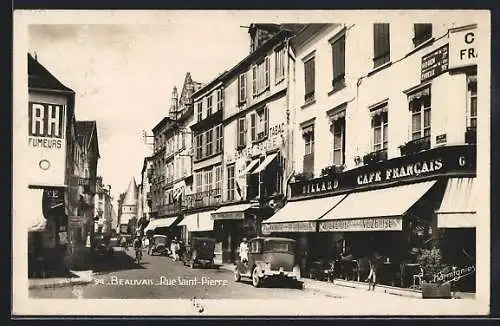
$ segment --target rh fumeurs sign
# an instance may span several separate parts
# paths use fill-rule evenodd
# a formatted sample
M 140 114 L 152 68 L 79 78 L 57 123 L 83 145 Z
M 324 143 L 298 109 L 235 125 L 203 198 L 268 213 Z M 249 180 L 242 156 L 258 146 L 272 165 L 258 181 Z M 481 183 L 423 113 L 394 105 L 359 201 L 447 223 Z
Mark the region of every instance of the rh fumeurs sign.
M 27 137 L 26 141 L 29 164 L 28 170 L 29 176 L 29 183 L 33 186 L 59 186 L 64 185 L 66 156 L 66 106 L 62 104 L 63 100 L 58 99 L 54 99 L 53 104 L 46 101 L 29 101 L 28 106 Z
M 297 197 L 312 196 L 316 194 L 331 193 L 335 193 L 373 185 L 378 185 L 411 179 L 415 179 L 452 173 L 475 173 L 476 159 L 476 151 L 475 146 L 448 146 L 426 151 L 413 156 L 401 157 L 354 169 L 334 175 L 322 177 L 310 180 L 291 183 L 291 197 Z

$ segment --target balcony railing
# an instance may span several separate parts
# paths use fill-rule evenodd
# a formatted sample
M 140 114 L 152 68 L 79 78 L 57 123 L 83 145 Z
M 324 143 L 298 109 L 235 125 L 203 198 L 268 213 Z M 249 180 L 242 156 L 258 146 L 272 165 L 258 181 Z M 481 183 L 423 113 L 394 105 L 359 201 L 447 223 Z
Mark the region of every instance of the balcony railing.
M 410 141 L 400 147 L 401 155 L 406 156 L 415 154 L 421 151 L 427 150 L 430 149 L 430 136 L 426 136 L 421 138 Z
M 159 216 L 170 215 L 180 214 L 182 207 L 182 206 L 180 202 L 175 202 L 175 203 L 160 205 L 157 206 L 157 211 Z
M 221 203 L 221 191 L 217 189 L 212 189 L 212 190 L 200 192 L 192 194 L 186 195 L 185 199 L 183 203 L 185 209 L 189 209 L 207 207 L 216 206 Z
M 363 162 L 365 165 L 369 164 L 373 164 L 382 161 L 387 160 L 387 151 L 386 149 L 382 149 L 382 150 L 375 151 L 368 154 L 364 155 L 363 160 Z

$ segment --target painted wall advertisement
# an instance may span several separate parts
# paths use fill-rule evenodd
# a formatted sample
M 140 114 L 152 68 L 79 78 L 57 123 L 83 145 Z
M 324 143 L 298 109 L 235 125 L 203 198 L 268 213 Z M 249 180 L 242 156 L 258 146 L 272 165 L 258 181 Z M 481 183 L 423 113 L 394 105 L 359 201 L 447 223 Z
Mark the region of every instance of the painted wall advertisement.
M 451 69 L 477 65 L 478 60 L 477 37 L 476 25 L 471 25 L 449 30 L 449 45 L 450 49 L 449 58 L 449 68 Z
M 57 104 L 38 101 L 29 101 L 28 106 L 28 134 L 26 140 L 29 155 L 30 165 L 28 170 L 29 176 L 29 184 L 32 186 L 61 186 L 65 184 L 66 148 L 66 106 L 62 104 Z

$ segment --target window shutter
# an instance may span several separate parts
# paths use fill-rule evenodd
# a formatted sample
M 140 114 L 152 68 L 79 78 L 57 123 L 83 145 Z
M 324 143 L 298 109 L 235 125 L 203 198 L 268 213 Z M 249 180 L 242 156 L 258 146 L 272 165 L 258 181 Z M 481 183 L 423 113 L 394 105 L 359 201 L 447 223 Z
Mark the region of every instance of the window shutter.
M 315 59 L 313 58 L 304 63 L 305 75 L 305 94 L 307 95 L 313 93 L 314 93 L 315 73 Z
M 253 112 L 250 116 L 250 121 L 251 127 L 250 125 L 251 133 L 251 141 L 255 141 L 256 139 L 256 114 L 254 113 Z
M 247 130 L 247 121 L 245 116 L 244 118 L 242 118 L 243 135 L 242 137 L 243 141 L 243 142 L 242 146 L 246 145 L 247 139 L 246 140 Z
M 257 68 L 258 67 L 254 66 L 252 68 L 252 93 L 255 95 L 257 92 Z
M 390 47 L 389 42 L 389 23 L 378 23 L 374 25 L 374 57 L 377 58 L 389 52 Z
M 264 135 L 268 136 L 269 122 L 269 109 L 266 105 L 264 112 L 264 126 L 265 130 L 264 131 Z
M 265 88 L 268 88 L 270 84 L 270 59 L 271 58 L 267 57 L 265 59 Z

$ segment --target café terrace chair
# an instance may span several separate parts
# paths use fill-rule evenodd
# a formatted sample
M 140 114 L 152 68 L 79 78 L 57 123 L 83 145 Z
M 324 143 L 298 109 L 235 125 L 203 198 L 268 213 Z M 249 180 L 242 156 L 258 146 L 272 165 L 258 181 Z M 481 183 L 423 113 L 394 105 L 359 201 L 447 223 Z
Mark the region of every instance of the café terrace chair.
M 413 277 L 413 283 L 411 287 L 411 288 L 416 289 L 420 289 L 421 287 L 422 281 L 424 274 L 422 267 L 419 267 L 420 271 L 418 274 L 414 274 Z M 417 286 L 417 282 L 418 280 L 418 284 Z

